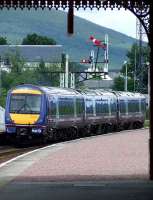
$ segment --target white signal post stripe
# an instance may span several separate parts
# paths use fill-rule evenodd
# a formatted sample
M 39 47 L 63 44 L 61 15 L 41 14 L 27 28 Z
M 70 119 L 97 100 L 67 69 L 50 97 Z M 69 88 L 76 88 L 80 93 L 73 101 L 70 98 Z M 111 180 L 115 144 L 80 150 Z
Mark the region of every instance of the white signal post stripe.
M 96 41 L 95 37 L 92 41 L 93 41 L 94 44 Z

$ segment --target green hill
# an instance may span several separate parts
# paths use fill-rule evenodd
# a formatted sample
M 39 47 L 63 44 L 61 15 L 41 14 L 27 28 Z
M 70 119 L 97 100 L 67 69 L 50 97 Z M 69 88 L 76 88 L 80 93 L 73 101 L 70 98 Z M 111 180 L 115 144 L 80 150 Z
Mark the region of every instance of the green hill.
M 81 18 L 75 16 L 75 34 L 71 37 L 67 35 L 67 15 L 65 12 L 52 10 L 50 11 L 46 9 L 45 11 L 40 10 L 34 11 L 36 10 L 22 10 L 24 11 L 18 10 L 2 10 L 0 13 L 0 35 L 8 38 L 10 44 L 21 44 L 23 37 L 30 33 L 35 33 L 51 37 L 55 39 L 58 44 L 62 44 L 64 48 L 64 51 L 70 55 L 71 60 L 78 62 L 84 58 L 88 58 L 89 52 L 90 50 L 96 48 L 93 47 L 91 42 L 87 39 L 92 35 L 99 39 L 104 39 L 104 35 L 107 34 L 109 35 L 110 44 L 109 48 L 110 68 L 113 69 L 121 68 L 126 55 L 127 51 L 136 40 L 132 38 L 108 28 L 102 27 Z M 102 57 L 101 61 L 104 59 Z

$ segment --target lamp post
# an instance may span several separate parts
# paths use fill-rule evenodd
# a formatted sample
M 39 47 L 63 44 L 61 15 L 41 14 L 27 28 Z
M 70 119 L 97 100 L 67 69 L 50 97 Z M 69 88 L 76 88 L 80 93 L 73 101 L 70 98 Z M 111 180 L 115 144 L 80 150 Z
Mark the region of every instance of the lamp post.
M 148 62 L 146 62 L 146 64 L 148 68 L 148 108 L 150 105 L 150 63 Z
M 0 55 L 0 97 L 2 93 L 1 88 L 2 90 L 1 85 L 2 85 L 1 80 L 1 74 L 2 62 L 2 57 Z
M 66 54 L 66 58 L 65 69 L 65 87 L 68 88 L 69 86 L 69 56 L 70 55 Z
M 127 91 L 127 61 L 124 61 L 125 69 L 125 74 L 124 81 L 125 79 L 124 84 L 124 91 Z

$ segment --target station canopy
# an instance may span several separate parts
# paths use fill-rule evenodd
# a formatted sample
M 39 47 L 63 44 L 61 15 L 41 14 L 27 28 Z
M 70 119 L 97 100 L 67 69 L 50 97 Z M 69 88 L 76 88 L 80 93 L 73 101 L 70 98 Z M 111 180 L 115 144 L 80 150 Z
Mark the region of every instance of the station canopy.
M 10 8 L 22 8 L 20 9 L 29 8 L 29 9 L 33 8 L 37 9 L 38 8 L 42 8 L 42 9 L 46 7 L 50 9 L 53 8 L 57 8 L 55 9 L 61 8 L 65 9 L 67 8 L 74 7 L 78 9 L 82 7 L 84 9 L 88 7 L 92 9 L 94 8 L 98 8 L 98 9 L 102 7 L 106 9 L 107 8 L 112 8 L 112 9 L 116 7 L 120 8 L 123 7 L 127 7 L 131 6 L 132 7 L 136 7 L 139 5 L 143 6 L 144 5 L 150 4 L 150 0 L 0 0 L 0 8 L 3 9 L 4 7 L 9 9 Z

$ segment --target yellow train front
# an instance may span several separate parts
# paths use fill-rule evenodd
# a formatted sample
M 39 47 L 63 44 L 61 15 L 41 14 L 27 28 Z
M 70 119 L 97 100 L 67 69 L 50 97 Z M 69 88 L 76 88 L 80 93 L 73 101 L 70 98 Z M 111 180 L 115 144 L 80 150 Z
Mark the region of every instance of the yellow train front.
M 45 115 L 46 107 L 44 103 L 46 97 L 39 87 L 31 85 L 20 85 L 13 89 L 8 92 L 6 103 L 5 120 L 6 129 L 6 133 L 8 137 L 17 139 L 18 138 L 31 139 L 34 137 L 43 136 L 45 133 L 45 128 L 46 128 L 44 124 L 45 122 Z

